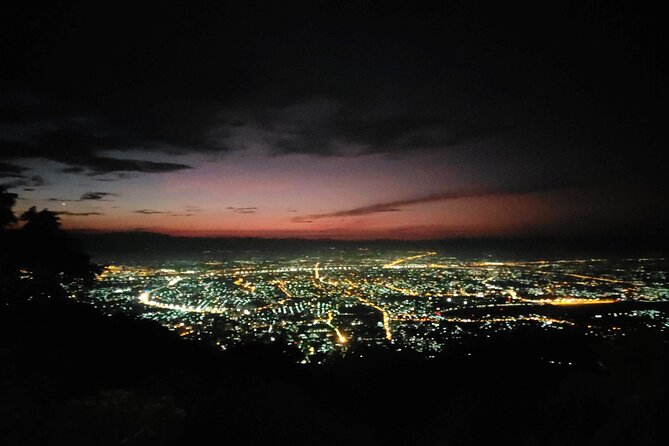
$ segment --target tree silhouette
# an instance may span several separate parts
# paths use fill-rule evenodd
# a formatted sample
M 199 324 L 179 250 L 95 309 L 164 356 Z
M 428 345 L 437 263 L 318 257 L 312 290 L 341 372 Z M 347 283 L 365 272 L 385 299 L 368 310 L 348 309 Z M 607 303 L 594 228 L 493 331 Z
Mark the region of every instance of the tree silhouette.
M 17 259 L 15 257 L 14 246 L 15 238 L 8 231 L 9 226 L 17 221 L 12 209 L 16 202 L 16 194 L 9 193 L 5 190 L 0 188 L 0 299 L 7 300 L 11 292 L 15 289 L 18 282 L 18 275 L 19 271 Z
M 17 195 L 0 188 L 0 231 L 4 231 L 9 225 L 16 222 L 16 218 L 12 210 L 12 209 L 16 202 Z
M 6 301 L 28 298 L 63 298 L 67 295 L 65 286 L 73 292 L 84 291 L 92 282 L 100 268 L 90 262 L 90 258 L 80 247 L 77 242 L 60 228 L 60 219 L 56 213 L 46 209 L 39 211 L 34 207 L 23 213 L 19 219 L 25 224 L 19 229 L 8 229 L 16 220 L 12 210 L 17 196 L 0 190 L 0 214 L 2 221 L 0 228 L 0 240 L 2 247 L 0 282 L 0 296 Z
M 39 235 L 49 234 L 50 235 L 56 235 L 60 228 L 60 219 L 57 214 L 46 209 L 38 212 L 34 206 L 20 216 L 20 220 L 25 221 L 26 222 L 22 229 L 28 233 Z

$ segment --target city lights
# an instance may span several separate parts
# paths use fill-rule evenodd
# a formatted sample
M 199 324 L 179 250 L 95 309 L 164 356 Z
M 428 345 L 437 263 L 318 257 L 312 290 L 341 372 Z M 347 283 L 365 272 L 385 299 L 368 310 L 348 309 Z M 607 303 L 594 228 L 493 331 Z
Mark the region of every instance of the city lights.
M 157 267 L 111 265 L 101 275 L 93 294 L 95 304 L 107 312 L 127 312 L 155 320 L 188 338 L 214 341 L 222 349 L 252 341 L 281 342 L 298 347 L 307 362 L 345 355 L 357 349 L 372 346 L 389 349 L 408 349 L 430 355 L 468 337 L 491 336 L 530 325 L 545 330 L 579 330 L 594 336 L 623 336 L 627 330 L 649 329 L 665 331 L 669 325 L 664 305 L 668 296 L 666 272 L 662 267 L 662 259 L 583 259 L 520 261 L 495 261 L 459 260 L 432 252 L 371 252 L 365 251 L 339 251 L 320 257 L 276 256 L 271 259 L 262 256 L 244 261 L 241 268 L 234 258 L 221 261 L 207 260 L 178 265 L 166 263 Z

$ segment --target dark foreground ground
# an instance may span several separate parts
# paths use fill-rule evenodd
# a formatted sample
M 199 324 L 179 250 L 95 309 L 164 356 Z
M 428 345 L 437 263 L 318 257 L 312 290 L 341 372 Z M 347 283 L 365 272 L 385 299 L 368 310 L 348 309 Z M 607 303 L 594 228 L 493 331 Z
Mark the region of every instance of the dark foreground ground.
M 346 358 L 326 366 L 300 366 L 275 347 L 259 345 L 222 353 L 203 345 L 185 341 L 158 325 L 123 317 L 105 317 L 86 305 L 69 302 L 5 306 L 0 313 L 0 445 L 67 445 L 204 444 L 237 445 L 450 445 L 501 444 L 508 441 L 517 445 L 637 445 L 666 444 L 669 439 L 669 403 L 666 380 L 669 375 L 669 346 L 664 339 L 641 334 L 611 341 L 585 338 L 569 333 L 547 334 L 530 330 L 484 342 L 454 347 L 434 360 L 379 351 L 364 352 L 364 358 Z M 548 363 L 547 357 L 564 365 Z

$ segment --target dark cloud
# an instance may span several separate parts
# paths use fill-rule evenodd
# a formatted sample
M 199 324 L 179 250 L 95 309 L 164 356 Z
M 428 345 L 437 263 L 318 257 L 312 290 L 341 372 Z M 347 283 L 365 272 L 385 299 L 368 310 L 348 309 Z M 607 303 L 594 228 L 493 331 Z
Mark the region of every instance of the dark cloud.
M 69 172 L 99 175 L 108 172 L 168 172 L 189 168 L 185 164 L 104 157 L 104 150 L 153 150 L 175 154 L 237 150 L 260 145 L 273 154 L 306 153 L 325 156 L 355 153 L 403 153 L 414 150 L 445 150 L 470 142 L 514 132 L 519 134 L 552 132 L 590 138 L 574 150 L 607 151 L 607 142 L 619 147 L 625 143 L 611 134 L 625 133 L 627 142 L 640 139 L 661 147 L 658 135 L 640 131 L 660 122 L 649 105 L 664 104 L 657 90 L 662 76 L 656 64 L 650 63 L 658 53 L 660 23 L 651 8 L 576 9 L 568 5 L 552 8 L 548 16 L 542 7 L 495 6 L 488 8 L 463 3 L 404 7 L 297 5 L 235 7 L 223 2 L 205 13 L 170 9 L 137 8 L 131 17 L 106 10 L 103 18 L 95 6 L 58 6 L 43 9 L 15 6 L 2 53 L 23 55 L 8 59 L 4 81 L 7 90 L 0 113 L 4 138 L 3 161 L 22 157 L 44 157 L 66 163 Z M 565 143 L 558 148 L 507 146 L 490 148 L 484 154 L 531 156 L 534 149 L 543 152 L 571 146 Z M 621 83 L 635 85 L 634 95 L 621 91 Z M 10 87 L 19 80 L 31 89 Z M 627 125 L 609 125 L 622 119 Z M 123 36 L 115 32 L 122 24 Z
M 194 132 L 187 136 L 181 133 L 172 139 L 165 129 L 158 134 L 143 134 L 130 126 L 107 123 L 115 120 L 113 116 L 93 117 L 86 111 L 68 117 L 54 116 L 45 120 L 18 122 L 7 128 L 0 138 L 1 159 L 43 158 L 67 164 L 61 171 L 65 173 L 96 175 L 133 172 L 144 173 L 161 173 L 190 169 L 188 164 L 105 156 L 106 151 L 150 150 L 172 154 L 227 152 L 232 150 L 261 149 L 273 155 L 296 153 L 331 156 L 372 153 L 399 153 L 408 151 L 442 149 L 502 132 L 509 128 L 501 115 L 495 116 L 493 123 L 483 118 L 480 109 L 475 115 L 452 102 L 446 107 L 441 101 L 396 99 L 394 104 L 375 103 L 371 106 L 362 104 L 357 99 L 335 97 L 292 98 L 281 101 L 283 105 L 254 104 L 212 107 L 201 110 L 202 104 L 190 104 L 198 109 L 202 119 L 201 125 L 181 128 L 185 132 Z
M 79 200 L 79 201 L 96 200 L 103 200 L 108 201 L 106 197 L 117 197 L 118 195 L 114 193 L 106 192 L 89 192 L 82 194 Z
M 6 178 L 10 180 L 0 183 L 0 188 L 8 189 L 13 188 L 22 187 L 27 191 L 35 190 L 35 188 L 43 186 L 47 183 L 41 175 L 31 175 L 27 174 L 28 169 L 22 166 L 0 160 L 0 179 Z
M 327 213 L 315 214 L 295 217 L 292 221 L 296 223 L 304 223 L 319 219 L 342 217 L 355 217 L 368 215 L 376 213 L 401 211 L 403 207 L 419 204 L 447 201 L 459 199 L 509 195 L 543 192 L 563 189 L 570 186 L 559 183 L 545 183 L 541 184 L 520 186 L 481 188 L 475 189 L 443 192 L 417 197 L 399 200 L 384 202 Z
M 273 154 L 290 153 L 306 153 L 326 155 L 337 155 L 346 145 L 347 141 L 343 140 L 336 130 L 336 120 L 341 111 L 341 106 L 335 101 L 325 98 L 321 98 L 280 107 L 259 107 L 255 109 L 243 110 L 235 109 L 220 114 L 220 124 L 209 130 L 209 138 L 213 146 L 225 150 L 261 149 Z
M 84 167 L 78 166 L 73 166 L 69 167 L 63 168 L 62 167 L 61 172 L 66 173 L 81 173 L 86 172 L 86 169 Z
M 138 142 L 118 136 L 100 136 L 98 127 L 78 124 L 71 128 L 57 128 L 67 124 L 58 123 L 36 124 L 28 122 L 23 126 L 18 126 L 13 131 L 17 133 L 6 132 L 0 138 L 0 157 L 5 160 L 32 158 L 42 158 L 67 164 L 61 171 L 65 173 L 96 175 L 130 172 L 149 173 L 162 173 L 188 169 L 191 167 L 182 163 L 162 162 L 105 156 L 104 150 L 133 150 L 147 147 Z M 4 161 L 3 165 L 13 167 L 9 162 Z
M 33 188 L 44 186 L 46 183 L 43 177 L 39 175 L 33 175 L 31 176 L 17 176 L 13 179 L 4 183 L 0 184 L 0 188 L 8 189 L 12 188 L 21 187 L 26 187 L 30 189 L 35 189 Z
M 135 213 L 147 215 L 160 214 L 168 214 L 168 212 L 164 211 L 153 210 L 149 209 L 141 209 L 133 211 Z
M 148 209 L 140 209 L 132 212 L 145 215 L 162 215 L 170 217 L 189 217 L 195 215 L 194 212 L 198 211 L 191 212 L 185 211 L 187 212 L 179 212 L 163 211 Z
M 148 161 L 129 159 L 123 159 L 97 156 L 84 160 L 78 161 L 84 166 L 89 169 L 92 175 L 97 175 L 118 172 L 164 173 L 190 169 L 191 167 L 187 165 L 178 163 Z
M 419 150 L 446 149 L 467 142 L 500 134 L 510 130 L 513 126 L 502 116 L 497 116 L 493 122 L 476 116 L 454 104 L 449 104 L 451 110 L 436 101 L 426 101 L 420 107 L 409 100 L 399 99 L 401 106 L 395 105 L 386 108 L 378 104 L 371 108 L 363 106 L 356 101 L 347 103 L 331 98 L 314 98 L 280 107 L 259 107 L 248 110 L 232 110 L 219 116 L 221 123 L 209 130 L 210 145 L 225 150 L 261 149 L 273 154 L 300 153 L 325 156 L 356 155 L 370 153 L 396 153 Z
M 14 188 L 23 186 L 24 184 L 22 180 L 11 180 L 13 181 L 8 181 L 0 183 L 0 189 L 7 190 Z
M 0 160 L 0 177 L 5 177 L 12 176 L 10 177 L 18 176 L 20 177 L 27 169 L 27 168 L 12 163 L 4 162 Z
M 59 215 L 72 216 L 95 216 L 104 215 L 103 213 L 97 212 L 76 212 L 64 211 L 55 212 Z
M 244 214 L 251 214 L 256 213 L 258 208 L 256 207 L 227 207 L 227 209 L 237 213 Z

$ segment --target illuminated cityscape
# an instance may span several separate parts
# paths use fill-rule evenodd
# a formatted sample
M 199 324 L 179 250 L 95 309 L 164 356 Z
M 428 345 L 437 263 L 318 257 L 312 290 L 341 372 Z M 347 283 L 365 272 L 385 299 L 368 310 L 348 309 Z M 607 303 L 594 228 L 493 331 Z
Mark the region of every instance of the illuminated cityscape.
M 398 351 L 408 350 L 418 352 L 429 358 L 464 339 L 472 337 L 491 337 L 526 325 L 548 330 L 572 330 L 591 336 L 615 338 L 636 331 L 666 332 L 669 328 L 669 292 L 666 263 L 662 258 L 632 258 L 612 260 L 602 258 L 528 261 L 462 260 L 437 252 L 406 252 L 332 249 L 329 254 L 308 256 L 264 256 L 258 253 L 244 253 L 241 260 L 163 263 L 159 265 L 109 265 L 100 277 L 91 297 L 93 304 L 107 314 L 128 313 L 156 321 L 188 339 L 206 340 L 224 349 L 251 342 L 279 343 L 299 348 L 302 363 L 326 362 L 342 356 L 362 354 L 366 348 L 375 347 Z

